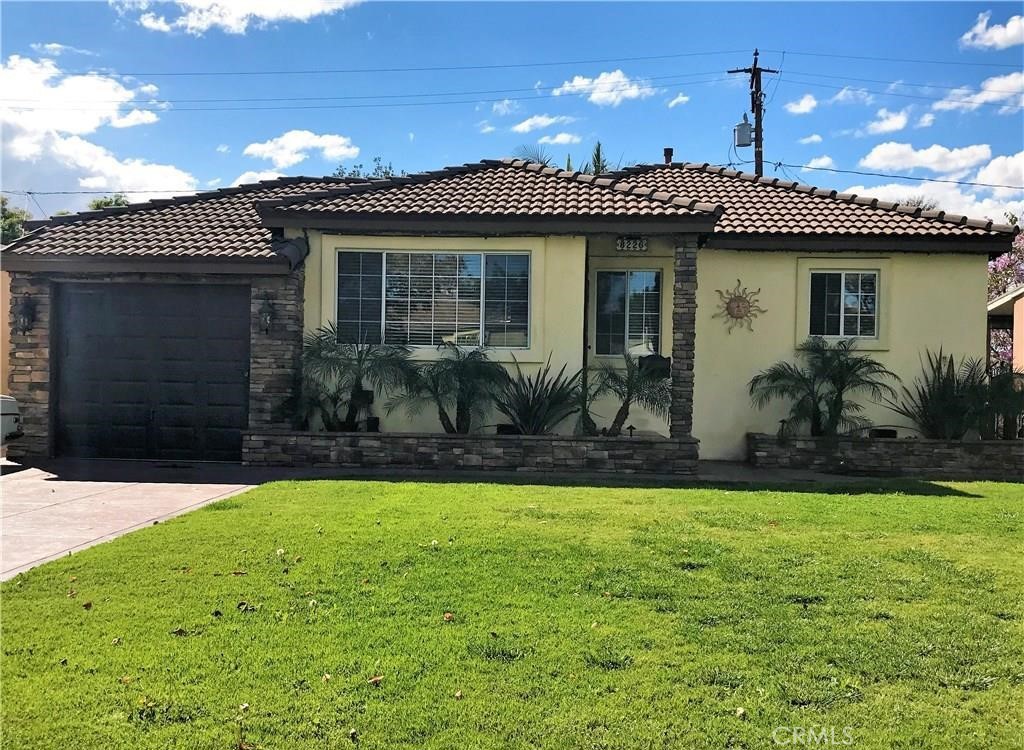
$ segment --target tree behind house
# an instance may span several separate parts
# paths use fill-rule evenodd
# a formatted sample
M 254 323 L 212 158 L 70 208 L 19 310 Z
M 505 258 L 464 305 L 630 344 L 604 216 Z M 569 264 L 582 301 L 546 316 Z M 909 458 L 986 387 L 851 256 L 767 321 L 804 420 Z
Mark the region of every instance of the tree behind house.
M 118 207 L 130 205 L 127 196 L 123 193 L 114 193 L 114 194 L 93 199 L 88 203 L 90 210 L 98 210 L 109 207 Z
M 24 223 L 32 218 L 30 213 L 26 209 L 10 207 L 8 197 L 0 196 L 0 232 L 0 244 L 5 245 L 24 235 Z

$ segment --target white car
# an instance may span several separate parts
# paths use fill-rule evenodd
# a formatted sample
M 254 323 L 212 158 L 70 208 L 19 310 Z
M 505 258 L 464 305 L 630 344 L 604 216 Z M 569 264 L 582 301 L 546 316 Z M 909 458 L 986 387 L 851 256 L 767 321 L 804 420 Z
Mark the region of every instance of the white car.
M 19 407 L 16 399 L 10 396 L 4 395 L 0 395 L 0 416 L 2 416 L 2 441 L 6 443 L 7 441 L 21 437 L 23 432 Z

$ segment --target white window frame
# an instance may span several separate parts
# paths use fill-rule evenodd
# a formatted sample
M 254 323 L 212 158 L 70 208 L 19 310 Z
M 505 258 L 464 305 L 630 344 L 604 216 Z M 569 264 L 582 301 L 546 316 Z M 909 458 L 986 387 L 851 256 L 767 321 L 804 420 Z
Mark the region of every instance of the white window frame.
M 600 301 L 598 297 L 599 281 L 600 275 L 604 273 L 626 273 L 625 323 L 623 344 L 625 351 L 629 351 L 629 274 L 634 273 L 640 273 L 649 272 L 657 274 L 659 278 L 658 341 L 658 351 L 653 353 L 660 356 L 663 350 L 664 334 L 665 327 L 664 322 L 664 269 L 655 267 L 621 267 L 595 268 L 594 285 L 594 307 L 595 311 L 593 329 L 595 356 L 616 358 L 623 356 L 620 354 L 598 353 L 598 339 L 597 320 L 600 314 Z
M 502 251 L 388 248 L 358 249 L 336 249 L 337 256 L 347 252 L 379 252 L 382 256 L 382 271 L 380 336 L 382 343 L 386 343 L 387 257 L 389 253 L 443 255 L 474 255 L 480 257 L 480 302 L 479 339 L 477 344 L 459 344 L 463 348 L 477 349 L 484 348 L 506 351 L 524 351 L 530 349 L 533 336 L 533 284 L 534 264 L 531 251 L 517 250 Z M 484 346 L 486 309 L 486 256 L 526 256 L 528 260 L 527 293 L 526 304 L 527 309 L 526 332 L 526 343 L 521 346 Z M 415 350 L 436 350 L 437 344 L 407 344 L 409 348 Z M 337 313 L 339 295 L 336 289 L 334 304 L 334 308 Z
M 809 270 L 807 286 L 808 298 L 807 328 L 809 336 L 817 336 L 822 338 L 834 340 L 843 339 L 857 339 L 867 341 L 875 341 L 880 340 L 881 301 L 881 270 L 876 268 L 830 268 L 816 267 Z M 869 336 L 859 334 L 859 322 L 861 315 L 858 311 L 858 334 L 846 334 L 845 329 L 845 300 L 841 301 L 839 318 L 840 328 L 839 334 L 816 334 L 810 333 L 812 327 L 813 301 L 813 278 L 814 274 L 840 274 L 841 296 L 845 296 L 846 274 L 871 275 L 875 276 L 875 287 L 874 334 Z

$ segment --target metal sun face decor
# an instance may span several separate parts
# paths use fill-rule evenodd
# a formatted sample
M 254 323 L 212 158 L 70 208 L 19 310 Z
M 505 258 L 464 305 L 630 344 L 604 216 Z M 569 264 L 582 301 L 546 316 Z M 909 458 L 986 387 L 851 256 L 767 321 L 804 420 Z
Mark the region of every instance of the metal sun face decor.
M 741 286 L 741 282 L 737 278 L 737 285 L 731 290 L 715 290 L 720 299 L 718 312 L 712 318 L 723 318 L 729 334 L 735 327 L 746 327 L 747 330 L 752 331 L 752 321 L 760 314 L 768 312 L 759 306 L 757 295 L 761 292 L 760 288 L 753 290 Z

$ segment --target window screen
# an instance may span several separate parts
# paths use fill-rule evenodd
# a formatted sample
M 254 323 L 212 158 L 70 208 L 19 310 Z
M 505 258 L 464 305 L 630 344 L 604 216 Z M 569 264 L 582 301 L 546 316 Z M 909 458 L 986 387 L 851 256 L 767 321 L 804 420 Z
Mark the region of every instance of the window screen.
M 628 349 L 635 357 L 660 352 L 661 286 L 661 274 L 657 271 L 602 271 L 597 273 L 597 310 L 595 331 L 597 355 L 621 354 Z
M 337 325 L 339 340 L 350 343 L 381 343 L 382 264 L 383 254 L 379 252 L 347 252 L 338 254 L 338 284 Z

